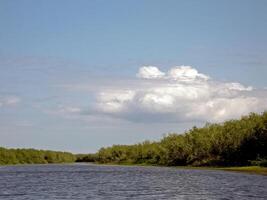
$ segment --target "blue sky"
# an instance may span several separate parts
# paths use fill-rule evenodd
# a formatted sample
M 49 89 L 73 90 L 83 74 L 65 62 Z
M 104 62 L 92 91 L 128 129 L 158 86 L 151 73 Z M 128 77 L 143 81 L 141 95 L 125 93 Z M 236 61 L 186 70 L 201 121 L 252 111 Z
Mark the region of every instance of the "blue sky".
M 0 138 L 0 146 L 11 147 L 29 147 L 80 152 L 95 152 L 99 147 L 115 144 L 129 144 L 142 141 L 146 139 L 157 140 L 165 133 L 172 132 L 180 133 L 194 125 L 202 126 L 206 121 L 217 122 L 238 117 L 249 112 L 261 112 L 266 109 L 267 67 L 267 2 L 263 0 L 209 1 L 126 1 L 52 1 L 48 0 L 42 1 L 24 0 L 18 1 L 0 0 Z

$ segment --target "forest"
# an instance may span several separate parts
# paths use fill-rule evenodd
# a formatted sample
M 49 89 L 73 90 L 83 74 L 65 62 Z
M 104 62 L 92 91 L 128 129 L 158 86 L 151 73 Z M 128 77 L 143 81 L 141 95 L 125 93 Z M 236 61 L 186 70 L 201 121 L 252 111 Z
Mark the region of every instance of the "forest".
M 25 149 L 9 149 L 0 147 L 0 165 L 21 164 L 37 164 L 58 163 L 66 163 L 73 162 L 76 160 L 76 156 L 72 154 L 67 152 L 51 151 L 45 150 Z
M 253 113 L 238 120 L 230 120 L 223 123 L 207 123 L 203 128 L 194 127 L 182 134 L 171 133 L 166 135 L 159 141 L 146 141 L 132 145 L 114 145 L 110 147 L 101 148 L 96 154 L 79 154 L 75 155 L 71 153 L 54 151 L 27 149 L 12 149 L 0 148 L 0 164 L 38 164 L 55 163 L 80 162 L 87 162 L 125 164 L 143 164 L 169 166 L 248 166 L 252 165 L 267 166 L 267 112 L 260 114 Z
M 130 145 L 114 145 L 110 147 L 102 148 L 94 155 L 93 154 L 84 156 L 85 160 L 89 158 L 89 160 L 101 163 L 134 164 L 145 164 L 171 166 L 245 166 L 254 165 L 267 166 L 267 112 L 259 114 L 252 113 L 237 120 L 230 120 L 223 123 L 208 123 L 203 127 L 200 128 L 194 127 L 182 134 L 171 133 L 163 137 L 160 141 L 156 142 L 146 141 L 138 144 Z M 80 161 L 84 160 L 80 156 Z

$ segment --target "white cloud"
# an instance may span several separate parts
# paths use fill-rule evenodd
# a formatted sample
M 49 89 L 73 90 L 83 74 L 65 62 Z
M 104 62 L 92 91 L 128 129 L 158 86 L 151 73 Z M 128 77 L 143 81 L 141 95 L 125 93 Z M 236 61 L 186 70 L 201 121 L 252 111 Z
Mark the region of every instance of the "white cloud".
M 191 111 L 190 111 L 186 113 L 186 117 L 190 118 L 201 119 L 207 121 L 223 121 L 229 119 L 234 119 L 247 114 L 250 112 L 261 112 L 265 109 L 267 109 L 267 107 L 266 102 L 267 98 L 263 99 L 261 99 L 254 97 L 237 97 L 235 98 L 215 98 L 210 100 L 206 102 L 198 102 L 191 105 Z
M 190 66 L 177 66 L 173 68 L 171 68 L 168 72 L 169 79 L 170 78 L 180 81 L 192 81 L 201 80 L 205 80 L 205 81 L 209 79 L 210 78 L 206 75 L 199 73 L 198 72 L 198 71 Z
M 140 68 L 135 81 L 123 82 L 118 80 L 120 84 L 115 80 L 110 82 L 108 87 L 98 86 L 94 92 L 96 97 L 93 105 L 86 112 L 80 111 L 79 112 L 93 116 L 102 116 L 114 118 L 118 118 L 133 121 L 181 122 L 182 121 L 201 121 L 220 122 L 229 119 L 237 118 L 252 112 L 261 112 L 267 109 L 267 89 L 255 89 L 250 86 L 245 86 L 237 82 L 223 82 L 214 80 L 207 75 L 200 73 L 192 67 L 188 66 L 184 66 L 174 67 L 167 71 L 167 73 L 160 71 L 157 67 L 151 66 L 145 66 Z
M 16 105 L 21 101 L 19 97 L 15 96 L 0 96 L 0 107 L 1 107 L 15 106 Z
M 203 80 L 205 81 L 209 79 L 209 76 L 199 73 L 198 71 L 190 66 L 186 66 L 182 65 L 183 66 L 176 66 L 170 69 L 167 73 L 160 71 L 157 67 L 153 66 L 144 66 L 140 68 L 137 74 L 138 79 L 139 78 L 150 79 L 172 79 L 178 81 L 194 81 L 199 80 L 199 81 Z
M 249 91 L 253 90 L 253 87 L 249 86 L 250 87 L 246 87 L 239 83 L 235 82 L 233 83 L 225 83 L 225 87 L 231 90 L 245 91 Z
M 137 77 L 147 79 L 154 79 L 161 78 L 165 76 L 165 73 L 159 70 L 157 67 L 153 66 L 144 66 L 140 68 L 138 74 L 137 72 Z
M 108 91 L 99 93 L 97 99 L 98 99 L 97 108 L 98 109 L 104 112 L 120 112 L 124 110 L 127 106 L 127 102 L 128 103 L 133 100 L 135 93 L 134 91 L 126 90 L 122 90 L 120 91 Z

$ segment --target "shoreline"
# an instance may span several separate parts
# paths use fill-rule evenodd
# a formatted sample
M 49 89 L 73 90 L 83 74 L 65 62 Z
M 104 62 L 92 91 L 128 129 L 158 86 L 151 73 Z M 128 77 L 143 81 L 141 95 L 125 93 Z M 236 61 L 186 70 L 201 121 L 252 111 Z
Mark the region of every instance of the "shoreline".
M 28 163 L 20 164 L 16 164 L 0 165 L 0 169 L 2 167 L 19 166 L 38 165 L 36 166 L 51 165 L 70 165 L 77 164 L 77 165 L 81 164 L 88 165 L 92 164 L 93 165 L 112 166 L 118 166 L 131 167 L 135 166 L 146 167 L 160 167 L 175 168 L 180 169 L 207 170 L 216 170 L 232 172 L 249 174 L 262 175 L 267 176 L 267 167 L 253 166 L 241 166 L 235 167 L 237 166 L 229 167 L 204 167 L 184 166 L 169 166 L 159 165 L 145 164 L 141 164 L 121 163 L 107 163 L 87 162 L 71 162 L 69 163 L 47 163 L 41 164 L 35 163 L 37 164 L 32 163 L 26 164 Z
M 3 167 L 18 166 L 29 166 L 33 165 L 37 166 L 52 165 L 67 165 L 74 164 L 77 162 L 69 162 L 65 163 L 26 163 L 10 164 L 0 164 L 0 168 Z
M 227 167 L 203 167 L 185 166 L 169 166 L 159 165 L 143 164 L 139 164 L 121 163 L 91 163 L 93 164 L 107 166 L 127 166 L 131 167 L 132 166 L 151 167 L 165 167 L 181 169 L 185 169 L 204 170 L 216 170 L 232 172 L 241 173 L 251 174 L 258 175 L 262 175 L 267 176 L 267 167 L 253 166 L 241 166 L 235 167 L 237 166 Z

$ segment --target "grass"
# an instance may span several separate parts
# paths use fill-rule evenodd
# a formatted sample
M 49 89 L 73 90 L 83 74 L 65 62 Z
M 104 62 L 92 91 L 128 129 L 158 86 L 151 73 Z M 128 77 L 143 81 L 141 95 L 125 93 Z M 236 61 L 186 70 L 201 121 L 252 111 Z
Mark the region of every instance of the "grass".
M 179 166 L 176 168 L 186 169 L 190 169 L 207 170 L 218 170 L 229 171 L 243 173 L 256 174 L 263 175 L 267 175 L 267 167 L 254 166 L 250 166 L 232 167 L 199 167 L 183 166 Z
M 183 166 L 179 166 L 176 168 L 186 169 L 190 169 L 207 170 L 218 170 L 229 171 L 243 173 L 255 174 L 262 175 L 267 175 L 267 167 L 254 166 L 250 166 L 232 167 L 199 167 Z
M 267 167 L 253 166 L 245 166 L 243 167 L 233 167 L 217 168 L 225 171 L 243 172 L 246 173 L 254 174 L 267 175 Z

